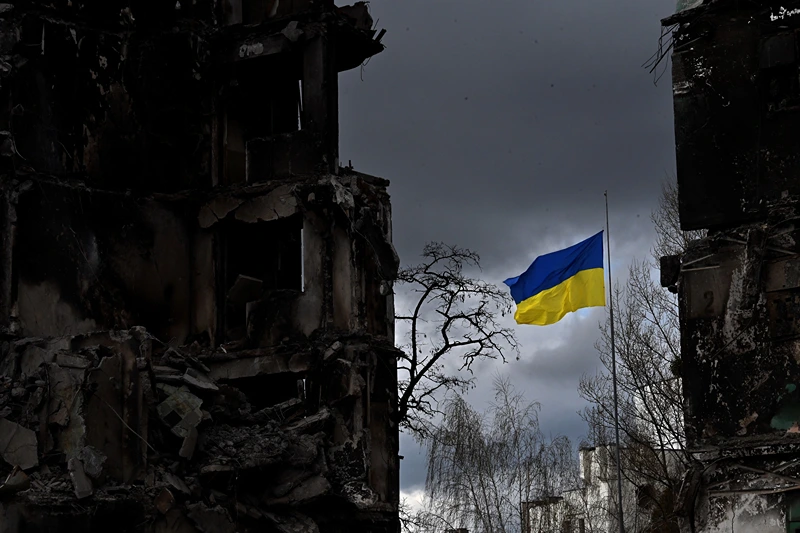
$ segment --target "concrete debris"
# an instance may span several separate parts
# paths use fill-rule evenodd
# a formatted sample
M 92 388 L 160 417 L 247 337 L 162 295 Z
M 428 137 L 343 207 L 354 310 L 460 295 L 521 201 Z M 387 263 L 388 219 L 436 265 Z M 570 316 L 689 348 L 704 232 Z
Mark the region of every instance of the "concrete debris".
M 184 494 L 190 494 L 190 490 L 186 483 L 179 477 L 169 472 L 165 472 L 163 478 L 165 482 L 178 491 Z
M 213 464 L 202 467 L 200 470 L 200 475 L 213 475 L 221 473 L 230 473 L 234 472 L 235 468 L 229 465 L 224 465 Z
M 213 460 L 215 465 L 234 465 L 239 469 L 245 470 L 264 467 L 280 463 L 284 458 L 284 454 L 288 447 L 288 442 L 283 432 L 274 424 L 267 424 L 263 425 L 237 428 L 222 424 L 209 429 L 205 434 L 204 445 L 204 452 Z
M 222 506 L 217 506 L 210 508 L 202 503 L 197 503 L 186 506 L 189 510 L 188 517 L 194 523 L 198 530 L 204 533 L 235 533 L 236 529 L 227 511 Z
M 185 439 L 190 436 L 190 434 L 194 429 L 195 433 L 197 425 L 202 421 L 203 417 L 202 411 L 198 410 L 194 410 L 189 412 L 181 419 L 179 423 L 172 427 L 172 432 L 177 436 Z
M 184 438 L 188 435 L 189 429 L 196 427 L 203 418 L 202 412 L 199 408 L 202 404 L 202 399 L 190 393 L 187 387 L 182 387 L 173 390 L 175 391 L 157 407 L 157 411 L 160 417 L 166 422 L 172 426 L 172 431 L 176 436 Z
M 68 469 L 74 492 L 78 500 L 91 496 L 94 492 L 91 480 L 87 476 L 83 464 L 79 458 L 73 458 L 68 461 Z
M 163 488 L 159 494 L 156 498 L 154 504 L 157 510 L 162 514 L 166 514 L 176 504 L 175 499 L 172 493 L 167 488 Z
M 344 491 L 347 495 L 349 500 L 355 504 L 360 509 L 368 509 L 374 506 L 379 500 L 378 496 L 366 483 L 358 481 L 354 481 L 344 485 Z
M 190 427 L 183 441 L 179 451 L 179 456 L 187 459 L 191 459 L 193 457 L 199 435 L 198 431 L 196 427 Z
M 270 513 L 265 513 L 265 517 L 271 521 L 275 529 L 280 533 L 319 533 L 320 529 L 316 522 L 309 517 L 299 514 L 290 514 L 278 515 Z
M 231 212 L 242 204 L 244 200 L 223 196 L 215 199 L 211 202 L 201 208 L 198 221 L 201 228 L 209 228 L 217 222 L 222 220 Z
M 373 20 L 369 12 L 368 2 L 360 1 L 351 5 L 347 5 L 339 7 L 339 12 L 351 19 L 355 26 L 362 29 L 371 28 L 373 25 Z
M 267 374 L 300 373 L 307 372 L 313 360 L 314 355 L 306 353 L 297 353 L 293 354 L 272 354 L 259 357 L 246 358 L 216 363 L 211 363 L 211 370 L 210 377 L 215 380 L 233 380 Z
M 317 412 L 287 426 L 286 430 L 290 432 L 307 433 L 314 433 L 326 430 L 332 419 L 331 412 L 326 408 L 322 408 Z
M 80 450 L 79 458 L 83 464 L 84 470 L 89 477 L 95 480 L 99 480 L 102 477 L 104 466 L 108 458 L 101 452 L 91 446 L 86 446 Z
M 335 341 L 325 352 L 323 357 L 326 361 L 339 352 L 343 349 L 343 344 L 339 341 Z
M 303 402 L 300 398 L 294 398 L 273 406 L 267 407 L 252 414 L 254 419 L 262 422 L 274 421 L 282 424 L 291 422 L 303 414 L 304 411 Z
M 24 470 L 35 467 L 38 463 L 37 438 L 35 433 L 31 430 L 9 420 L 4 418 L 0 420 L 0 457 L 11 466 L 18 466 Z
M 298 21 L 291 21 L 281 32 L 289 41 L 294 42 L 300 39 L 304 33 L 302 29 L 298 29 Z
M 31 481 L 28 475 L 18 466 L 16 466 L 7 477 L 3 484 L 0 487 L 0 498 L 6 498 L 18 492 L 24 491 L 29 489 L 31 485 Z
M 181 509 L 173 508 L 167 512 L 165 516 L 161 517 L 155 522 L 154 533 L 197 533 L 197 530 Z
M 276 498 L 269 497 L 265 498 L 265 502 L 269 505 L 296 505 L 302 503 L 307 504 L 329 492 L 331 488 L 330 482 L 323 475 L 316 475 L 299 483 L 299 485 L 291 489 L 286 495 Z
M 231 288 L 227 294 L 227 299 L 230 303 L 238 305 L 244 305 L 248 303 L 259 299 L 262 291 L 263 281 L 249 276 L 239 275 Z
M 280 186 L 269 194 L 257 197 L 249 200 L 242 205 L 235 213 L 235 219 L 243 222 L 252 223 L 260 221 L 266 222 L 288 217 L 296 213 L 298 206 L 293 186 Z
M 55 361 L 57 365 L 63 368 L 85 369 L 91 365 L 92 361 L 84 357 L 61 353 L 56 355 Z
M 192 368 L 187 368 L 182 377 L 183 382 L 193 387 L 204 390 L 211 391 L 219 390 L 218 386 L 210 380 L 207 376 Z
M 152 369 L 156 376 L 181 376 L 181 371 L 177 369 L 167 366 L 153 365 Z

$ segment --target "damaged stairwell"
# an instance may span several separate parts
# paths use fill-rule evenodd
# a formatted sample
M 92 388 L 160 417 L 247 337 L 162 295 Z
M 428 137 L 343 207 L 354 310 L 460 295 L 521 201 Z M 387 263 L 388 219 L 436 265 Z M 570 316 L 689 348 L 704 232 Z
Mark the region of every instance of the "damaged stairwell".
M 398 532 L 399 481 L 396 362 L 392 285 L 399 263 L 392 242 L 388 181 L 338 166 L 338 75 L 383 50 L 365 3 L 339 7 L 327 0 L 200 0 L 176 3 L 80 0 L 48 2 L 28 1 L 0 5 L 0 94 L 6 103 L 0 116 L 0 533 L 43 532 Z

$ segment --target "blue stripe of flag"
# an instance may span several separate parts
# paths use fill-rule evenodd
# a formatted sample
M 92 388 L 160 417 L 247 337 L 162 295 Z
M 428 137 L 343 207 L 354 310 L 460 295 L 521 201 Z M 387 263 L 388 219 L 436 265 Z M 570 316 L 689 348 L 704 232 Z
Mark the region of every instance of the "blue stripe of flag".
M 603 230 L 595 235 L 579 243 L 565 249 L 537 257 L 528 269 L 522 274 L 516 277 L 507 279 L 503 282 L 510 287 L 511 294 L 517 304 L 543 291 L 553 288 L 581 271 L 596 268 L 603 268 Z

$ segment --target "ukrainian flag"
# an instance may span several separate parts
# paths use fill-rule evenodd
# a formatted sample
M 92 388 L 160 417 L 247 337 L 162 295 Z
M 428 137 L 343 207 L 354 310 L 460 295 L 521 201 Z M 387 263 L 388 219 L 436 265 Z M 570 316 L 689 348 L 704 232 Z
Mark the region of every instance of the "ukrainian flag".
M 584 307 L 605 306 L 605 293 L 603 269 L 603 231 L 577 244 L 565 249 L 537 257 L 527 271 L 519 276 L 505 280 L 517 305 L 515 319 L 518 324 L 547 325 L 557 323 L 568 313 Z

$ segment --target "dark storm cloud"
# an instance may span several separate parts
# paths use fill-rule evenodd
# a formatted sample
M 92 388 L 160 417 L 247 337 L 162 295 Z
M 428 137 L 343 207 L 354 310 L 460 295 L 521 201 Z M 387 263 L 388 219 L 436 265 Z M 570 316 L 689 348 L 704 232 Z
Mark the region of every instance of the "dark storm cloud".
M 395 209 L 398 249 L 404 257 L 418 250 L 418 241 L 435 238 L 479 248 L 478 243 L 491 242 L 510 230 L 529 232 L 546 222 L 557 225 L 567 222 L 591 224 L 602 217 L 602 190 L 610 188 L 617 213 L 653 196 L 665 171 L 672 169 L 671 114 L 668 83 L 656 88 L 641 64 L 654 51 L 659 31 L 659 18 L 670 12 L 672 2 L 625 2 L 521 1 L 498 4 L 479 2 L 372 2 L 373 15 L 390 30 L 385 39 L 388 49 L 365 66 L 362 83 L 358 71 L 342 75 L 342 155 L 361 169 L 391 178 Z M 498 211 L 522 221 L 510 229 L 505 220 L 490 216 Z
M 596 370 L 597 356 L 593 346 L 598 337 L 598 323 L 605 320 L 605 311 L 593 309 L 579 312 L 582 316 L 577 320 L 571 320 L 554 325 L 559 331 L 554 331 L 552 335 L 560 337 L 560 342 L 552 346 L 537 347 L 535 341 L 538 331 L 526 330 L 523 334 L 531 343 L 525 343 L 524 357 L 514 365 L 514 373 L 520 377 L 540 381 L 556 388 L 576 387 L 575 377 Z
M 662 181 L 674 171 L 671 91 L 668 74 L 657 87 L 641 64 L 656 50 L 661 18 L 674 12 L 674 0 L 507 0 L 501 3 L 470 0 L 372 0 L 370 7 L 379 27 L 386 28 L 386 51 L 372 59 L 360 73 L 358 69 L 340 76 L 341 159 L 362 171 L 391 179 L 395 244 L 404 263 L 416 263 L 425 241 L 439 240 L 473 249 L 482 255 L 483 279 L 496 283 L 523 271 L 536 256 L 577 242 L 604 228 L 603 190 L 610 191 L 614 275 L 621 280 L 632 257 L 647 258 L 653 237 L 650 213 L 656 205 Z M 468 397 L 482 411 L 491 397 L 492 374 L 507 375 L 528 398 L 542 403 L 541 424 L 546 433 L 564 433 L 577 440 L 586 430 L 576 412 L 584 406 L 576 391 L 580 375 L 596 369 L 597 324 L 606 318 L 602 308 L 569 315 L 562 323 L 545 328 L 517 327 L 522 348 L 520 361 L 482 366 L 478 387 Z M 406 491 L 424 482 L 424 458 L 409 437 L 403 435 L 401 481 Z M 509 316 L 505 325 L 517 328 Z
M 405 433 L 401 433 L 400 440 L 401 453 L 404 457 L 401 461 L 400 478 L 401 489 L 406 492 L 423 488 L 424 486 L 426 474 L 426 461 L 425 448 L 420 446 L 412 437 Z

